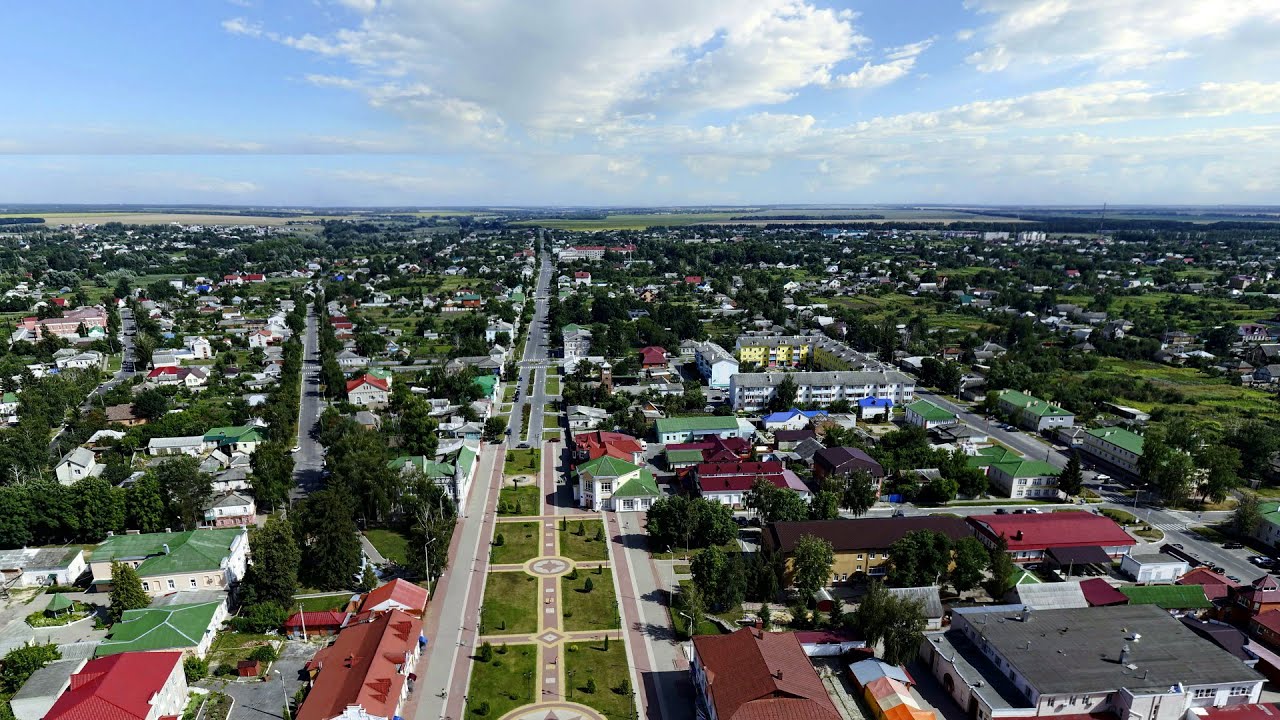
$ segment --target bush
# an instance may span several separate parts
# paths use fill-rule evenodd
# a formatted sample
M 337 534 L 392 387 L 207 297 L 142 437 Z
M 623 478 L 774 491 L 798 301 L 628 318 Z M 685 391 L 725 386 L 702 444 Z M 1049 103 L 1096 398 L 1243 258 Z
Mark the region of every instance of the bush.
M 224 677 L 234 675 L 237 673 L 237 668 L 233 665 L 224 663 L 219 665 L 214 669 L 213 674 L 216 677 Z
M 266 644 L 254 648 L 252 652 L 249 654 L 248 659 L 258 661 L 264 663 L 270 663 L 275 661 L 278 657 L 278 653 L 272 644 Z
M 236 631 L 261 634 L 279 629 L 288 617 L 288 611 L 280 605 L 273 603 L 259 603 L 243 609 L 240 616 L 232 619 L 230 624 Z
M 575 565 L 566 576 L 567 579 L 572 581 L 578 579 L 578 571 Z
M 585 536 L 586 532 L 584 522 L 580 520 L 577 524 L 574 534 L 581 536 Z
M 490 705 L 488 701 L 482 701 L 474 708 L 473 712 L 479 716 L 488 716 L 491 710 Z
M 505 655 L 508 651 L 508 646 L 504 643 L 495 648 L 498 654 Z
M 594 541 L 601 542 L 605 539 L 603 525 L 598 527 L 594 537 Z
M 496 548 L 505 545 L 505 536 L 501 533 L 497 533 L 494 538 L 493 544 Z
M 613 692 L 619 695 L 627 696 L 631 692 L 629 680 L 625 675 L 618 684 L 613 689 L 612 687 Z
M 184 674 L 188 683 L 193 683 L 208 676 L 209 672 L 209 664 L 207 660 L 191 656 L 184 659 Z
M 594 584 L 591 578 L 589 576 L 585 581 L 583 588 L 586 593 L 592 592 L 594 588 Z
M 490 642 L 486 641 L 479 647 L 478 658 L 480 662 L 486 663 L 491 661 L 493 657 L 493 648 Z
M 597 689 L 595 682 L 593 678 L 588 678 L 587 682 L 583 690 L 586 694 L 595 694 Z

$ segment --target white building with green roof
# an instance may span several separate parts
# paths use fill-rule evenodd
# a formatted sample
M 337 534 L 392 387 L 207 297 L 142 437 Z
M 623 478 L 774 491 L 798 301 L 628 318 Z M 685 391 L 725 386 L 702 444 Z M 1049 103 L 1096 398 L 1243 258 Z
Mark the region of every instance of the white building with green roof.
M 202 658 L 206 655 L 218 630 L 229 615 L 225 599 L 200 603 L 178 604 L 125 611 L 120 621 L 113 625 L 107 638 L 100 643 L 95 651 L 97 658 L 127 652 L 179 651 Z
M 258 444 L 266 440 L 261 428 L 251 425 L 219 427 L 210 429 L 203 437 L 203 442 L 208 449 L 218 449 L 228 454 L 236 453 L 251 454 L 255 451 Z
M 1273 548 L 1280 548 L 1280 502 L 1273 501 L 1260 502 L 1259 509 L 1261 516 L 1261 520 L 1253 533 L 1253 537 Z
M 576 497 L 581 507 L 591 510 L 620 511 L 646 511 L 663 495 L 651 472 L 645 468 L 608 455 L 605 455 L 577 466 L 578 485 L 576 489 Z
M 906 406 L 905 411 L 905 419 L 910 424 L 915 425 L 927 430 L 932 428 L 949 426 L 958 423 L 958 419 L 956 415 L 926 400 L 918 400 Z
M 656 432 L 658 441 L 663 444 L 676 444 L 694 442 L 713 436 L 723 438 L 744 437 L 749 438 L 753 432 L 748 424 L 745 429 L 735 416 L 697 416 L 695 417 L 680 417 L 657 419 L 656 424 Z
M 1126 429 L 1116 427 L 1091 428 L 1085 432 L 1082 450 L 1094 458 L 1117 469 L 1134 475 L 1138 474 L 1138 464 L 1143 452 L 1143 437 Z
M 1019 426 L 1025 429 L 1040 432 L 1050 429 L 1074 426 L 1074 414 L 1058 406 L 1025 393 L 1014 390 L 1004 390 L 998 396 L 998 406 L 1000 411 L 1009 417 Z
M 245 527 L 158 533 L 113 535 L 96 546 L 89 559 L 93 589 L 104 592 L 111 590 L 111 568 L 113 561 L 133 566 L 142 581 L 143 588 L 150 596 L 156 597 L 180 591 L 223 591 L 244 577 L 248 561 L 248 532 Z
M 987 468 L 987 474 L 989 481 L 989 492 L 1009 498 L 1056 499 L 1060 497 L 1058 486 L 1059 469 L 1047 462 L 1019 457 L 991 463 Z
M 442 459 L 420 455 L 398 457 L 388 462 L 388 467 L 403 473 L 417 472 L 445 489 L 452 497 L 457 507 L 462 507 L 466 501 L 475 478 L 479 446 L 477 442 L 463 442 L 461 447 L 444 455 Z

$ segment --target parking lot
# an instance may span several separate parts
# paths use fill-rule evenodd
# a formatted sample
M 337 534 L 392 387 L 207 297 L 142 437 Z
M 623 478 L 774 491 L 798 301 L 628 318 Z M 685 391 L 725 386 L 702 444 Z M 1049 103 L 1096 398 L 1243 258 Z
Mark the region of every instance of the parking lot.
M 258 678 L 235 679 L 207 678 L 197 683 L 198 687 L 225 693 L 235 701 L 228 720 L 259 720 L 284 717 L 283 711 L 286 700 L 292 698 L 305 681 L 304 666 L 322 645 L 316 642 L 286 641 L 280 652 L 280 656 L 270 667 L 266 675 Z

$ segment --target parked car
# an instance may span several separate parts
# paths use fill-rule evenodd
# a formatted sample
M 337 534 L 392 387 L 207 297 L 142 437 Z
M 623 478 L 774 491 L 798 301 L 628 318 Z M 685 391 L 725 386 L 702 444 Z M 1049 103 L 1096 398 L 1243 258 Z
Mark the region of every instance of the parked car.
M 1001 515 L 1007 514 L 1010 512 L 1005 508 L 1000 507 L 1002 508 L 998 508 L 994 511 L 996 515 Z
M 1223 544 L 1223 549 L 1241 549 L 1244 547 L 1241 543 L 1232 541 L 1234 542 L 1228 542 Z

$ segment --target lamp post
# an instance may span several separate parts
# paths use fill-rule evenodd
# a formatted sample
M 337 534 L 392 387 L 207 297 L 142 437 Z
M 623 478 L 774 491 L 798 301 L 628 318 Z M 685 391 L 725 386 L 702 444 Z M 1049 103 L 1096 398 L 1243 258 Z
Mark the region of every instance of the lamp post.
M 278 670 L 274 670 L 273 673 L 279 678 L 283 697 L 283 717 L 287 720 L 291 720 L 292 717 L 289 705 L 289 699 L 285 687 L 282 673 Z

